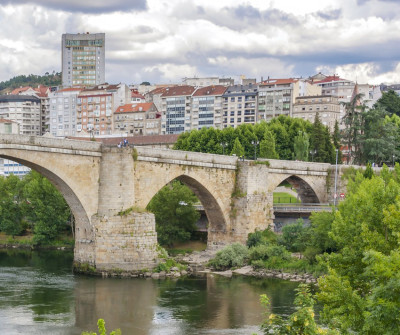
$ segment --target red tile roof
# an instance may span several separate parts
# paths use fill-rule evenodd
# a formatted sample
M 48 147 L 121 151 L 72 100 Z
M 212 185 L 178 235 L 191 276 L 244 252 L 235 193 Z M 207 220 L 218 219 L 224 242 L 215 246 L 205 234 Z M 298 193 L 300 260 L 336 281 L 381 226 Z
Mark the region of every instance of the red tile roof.
M 175 86 L 167 88 L 166 88 L 164 92 L 161 96 L 162 97 L 181 96 L 185 96 L 192 95 L 192 94 L 195 90 L 196 89 L 192 86 L 187 85 L 183 85 L 181 86 Z
M 132 90 L 131 97 L 143 99 L 144 101 L 145 97 L 143 95 L 137 92 L 133 92 Z
M 115 113 L 126 113 L 143 112 L 147 111 L 155 104 L 151 103 L 129 103 L 131 104 L 126 104 L 122 106 L 118 107 Z
M 5 119 L 0 118 L 0 123 L 18 123 L 16 122 L 11 120 Z
M 334 75 L 332 76 L 328 76 L 324 79 L 319 81 L 315 81 L 314 79 L 314 83 L 323 83 L 337 81 L 349 81 L 349 80 L 341 78 L 338 76 Z
M 152 95 L 162 94 L 168 89 L 175 86 L 176 85 L 169 87 L 160 87 L 156 88 L 153 90 L 147 93 L 147 94 Z
M 281 85 L 286 84 L 295 83 L 299 80 L 297 79 L 292 78 L 289 78 L 285 79 L 269 79 L 264 81 L 258 84 L 261 85 Z
M 84 88 L 70 87 L 72 88 L 66 88 L 56 91 L 57 92 L 63 92 L 76 91 L 80 91 Z
M 197 96 L 214 95 L 220 95 L 224 94 L 227 88 L 226 86 L 220 85 L 212 85 L 210 86 L 209 86 L 197 89 L 193 96 Z
M 24 86 L 26 87 L 20 87 L 15 89 L 10 93 L 13 94 L 19 94 L 26 91 L 30 89 L 32 89 L 32 87 L 28 86 Z

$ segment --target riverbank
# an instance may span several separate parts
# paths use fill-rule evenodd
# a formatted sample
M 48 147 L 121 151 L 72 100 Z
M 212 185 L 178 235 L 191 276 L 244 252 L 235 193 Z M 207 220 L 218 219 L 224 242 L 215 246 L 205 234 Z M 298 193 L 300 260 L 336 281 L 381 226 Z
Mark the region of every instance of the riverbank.
M 33 235 L 29 235 L 19 236 L 12 237 L 1 232 L 0 235 L 0 249 L 21 249 L 44 250 L 74 250 L 74 239 L 70 236 L 65 236 L 47 243 L 39 245 L 34 244 Z

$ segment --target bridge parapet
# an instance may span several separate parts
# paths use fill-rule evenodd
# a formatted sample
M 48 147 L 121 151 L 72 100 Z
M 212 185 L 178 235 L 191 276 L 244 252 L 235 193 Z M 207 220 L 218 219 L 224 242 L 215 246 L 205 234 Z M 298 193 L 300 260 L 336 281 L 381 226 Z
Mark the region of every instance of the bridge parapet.
M 183 151 L 156 148 L 136 147 L 138 154 L 138 160 L 151 162 L 172 164 L 194 166 L 214 168 L 236 170 L 238 158 L 234 156 L 229 156 Z
M 19 149 L 31 151 L 35 151 L 56 153 L 78 155 L 100 157 L 102 144 L 97 142 L 89 141 L 82 141 L 66 139 L 34 136 L 14 134 L 0 134 L 0 149 Z

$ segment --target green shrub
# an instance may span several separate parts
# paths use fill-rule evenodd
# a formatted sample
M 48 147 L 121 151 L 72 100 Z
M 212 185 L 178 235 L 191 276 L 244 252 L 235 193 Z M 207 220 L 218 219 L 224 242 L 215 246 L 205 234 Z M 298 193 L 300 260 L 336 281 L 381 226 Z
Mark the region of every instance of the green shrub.
M 270 228 L 268 228 L 262 231 L 256 231 L 253 233 L 248 234 L 248 238 L 246 244 L 249 248 L 256 246 L 260 244 L 276 244 L 278 239 L 277 234 L 273 232 Z
M 247 247 L 243 245 L 238 243 L 233 244 L 229 245 L 222 249 L 223 250 L 218 251 L 215 257 L 209 261 L 209 266 L 210 266 L 218 270 L 224 270 L 233 267 L 240 267 L 244 265 L 247 259 L 248 255 L 248 251 Z
M 249 259 L 253 261 L 260 260 L 267 260 L 272 257 L 277 257 L 283 260 L 288 260 L 292 259 L 290 254 L 283 246 L 273 245 L 267 246 L 269 245 L 259 245 L 255 247 L 254 247 L 249 250 Z

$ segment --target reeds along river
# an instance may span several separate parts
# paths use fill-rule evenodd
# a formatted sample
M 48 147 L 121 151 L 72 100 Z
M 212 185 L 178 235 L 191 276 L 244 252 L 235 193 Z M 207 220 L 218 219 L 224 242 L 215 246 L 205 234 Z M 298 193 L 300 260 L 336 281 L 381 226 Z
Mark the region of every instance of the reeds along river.
M 95 331 L 97 319 L 104 318 L 108 332 L 119 327 L 123 335 L 172 334 L 230 334 L 251 334 L 258 331 L 263 318 L 264 311 L 259 302 L 260 294 L 266 293 L 271 300 L 273 313 L 288 314 L 293 312 L 294 290 L 298 284 L 277 279 L 259 279 L 243 277 L 226 278 L 215 275 L 208 276 L 161 280 L 145 279 L 106 279 L 74 275 L 71 270 L 73 257 L 72 252 L 60 251 L 33 251 L 7 250 L 0 252 L 0 328 L 2 334 L 79 334 L 83 331 Z

